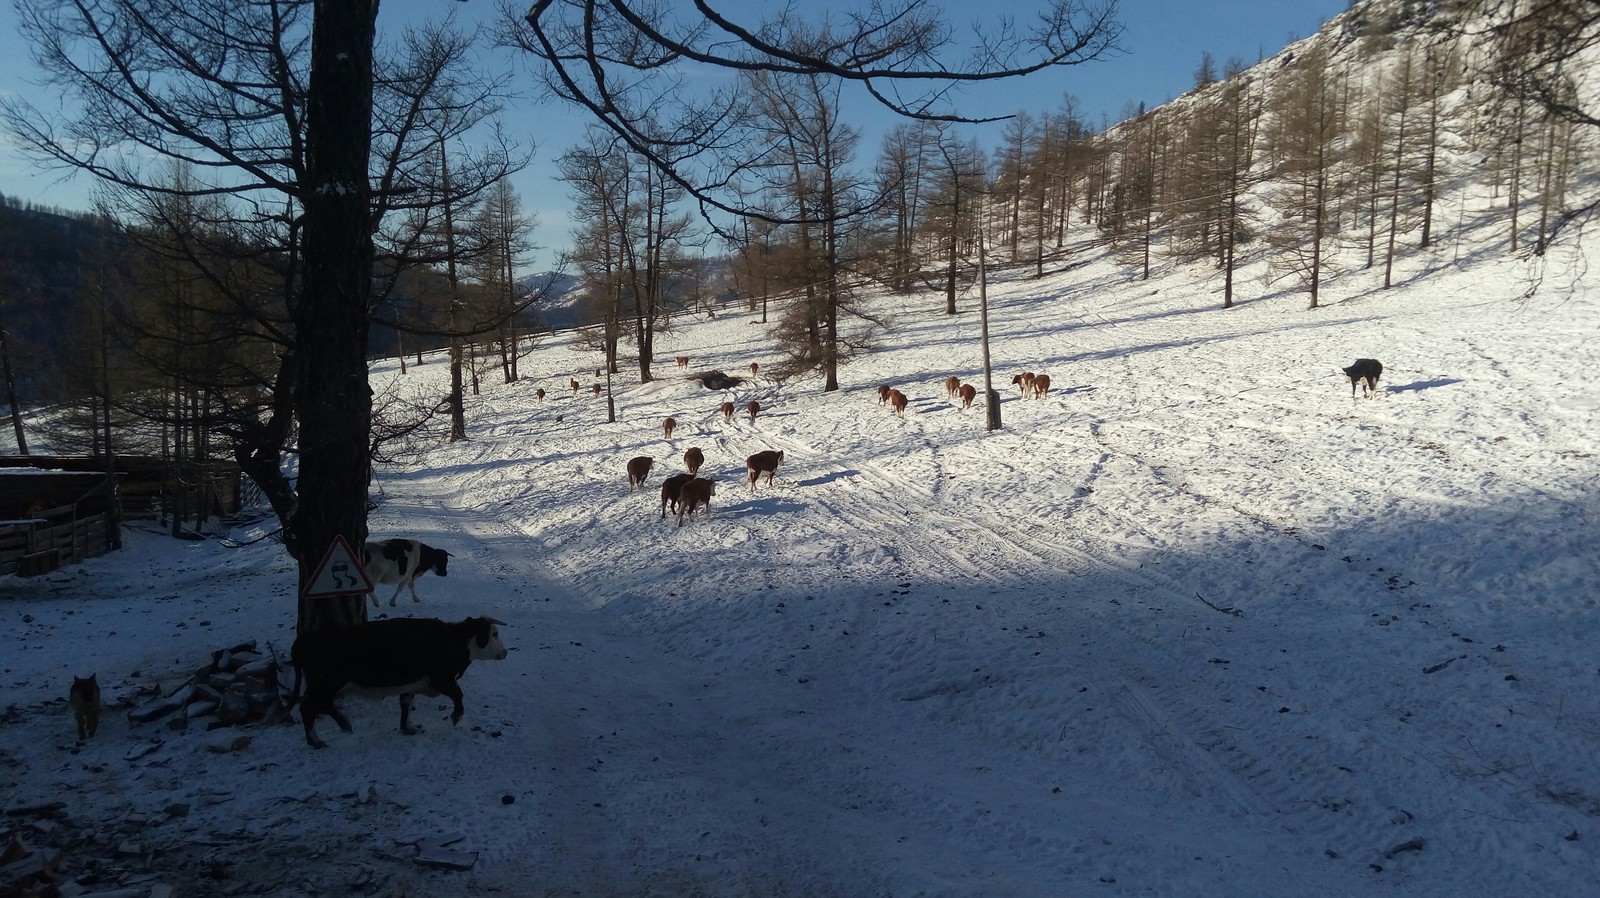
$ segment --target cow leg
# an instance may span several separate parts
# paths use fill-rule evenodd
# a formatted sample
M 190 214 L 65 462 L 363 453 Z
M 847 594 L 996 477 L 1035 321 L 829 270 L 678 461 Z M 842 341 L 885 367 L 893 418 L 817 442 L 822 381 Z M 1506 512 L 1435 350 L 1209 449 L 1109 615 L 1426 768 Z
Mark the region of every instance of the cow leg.
M 456 680 L 448 674 L 442 676 L 435 675 L 430 679 L 439 693 L 452 699 L 454 707 L 451 717 L 452 724 L 456 725 L 464 714 L 463 694 Z
M 408 735 L 415 735 L 419 730 L 411 726 L 409 722 L 410 714 L 415 694 L 407 693 L 399 695 L 401 714 L 401 720 L 400 727 L 403 734 Z
M 303 706 L 302 713 L 304 727 L 308 744 L 315 749 L 321 749 L 326 747 L 326 743 L 319 738 L 314 729 L 314 722 L 316 714 Z
M 323 713 L 329 713 L 347 733 L 351 731 L 347 720 L 332 704 L 332 693 L 308 685 L 307 692 L 301 704 L 302 718 L 308 744 L 315 749 L 325 748 L 326 744 L 317 735 L 314 728 L 316 717 Z
M 413 603 L 420 603 L 420 598 L 415 590 L 414 579 L 407 583 L 412 599 Z
M 353 733 L 353 728 L 348 719 L 335 705 L 330 702 L 327 708 L 329 716 L 333 718 L 342 731 L 346 733 Z
M 397 603 L 397 599 L 400 591 L 404 588 L 405 584 L 403 583 L 396 586 L 396 589 L 389 602 L 389 607 L 396 607 Z

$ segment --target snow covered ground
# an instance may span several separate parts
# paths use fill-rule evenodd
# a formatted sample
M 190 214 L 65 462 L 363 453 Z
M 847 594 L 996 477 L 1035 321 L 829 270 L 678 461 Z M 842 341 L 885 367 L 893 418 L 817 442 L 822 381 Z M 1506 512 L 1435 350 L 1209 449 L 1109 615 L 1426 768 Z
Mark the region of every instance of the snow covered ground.
M 1323 309 L 1249 280 L 1239 307 L 1223 312 L 1215 271 L 1181 267 L 1143 283 L 1099 255 L 1077 254 L 1041 281 L 1001 270 L 989 289 L 993 358 L 1005 427 L 986 433 L 982 408 L 961 411 L 943 395 L 947 374 L 982 387 L 975 291 L 952 319 L 934 295 L 872 300 L 894 322 L 880 349 L 842 369 L 843 390 L 756 377 L 729 391 L 707 391 L 670 364 L 674 353 L 735 375 L 775 361 L 765 330 L 744 313 L 678 322 L 649 386 L 618 380 L 618 423 L 606 424 L 605 402 L 567 390 L 569 376 L 592 383 L 596 356 L 548 339 L 514 385 L 487 382 L 469 411 L 470 442 L 429 446 L 416 464 L 380 473 L 373 534 L 413 536 L 454 553 L 448 578 L 421 580 L 422 602 L 380 614 L 503 618 L 510 658 L 473 664 L 463 679 L 468 714 L 452 728 L 445 700 L 418 699 L 423 734 L 401 736 L 394 701 L 346 700 L 354 735 L 321 723 L 328 750 L 310 751 L 298 726 L 260 728 L 243 751 L 210 753 L 202 730 L 177 733 L 110 713 L 97 738 L 78 749 L 65 695 L 72 676 L 95 671 L 121 712 L 154 683 L 177 684 L 214 649 L 253 639 L 285 652 L 294 629 L 294 568 L 276 543 L 184 542 L 133 532 L 124 551 L 36 579 L 0 578 L 0 805 L 63 800 L 76 826 L 137 841 L 146 867 L 130 888 L 175 885 L 178 893 L 855 898 L 859 896 L 1475 896 L 1600 894 L 1600 483 L 1600 313 L 1576 251 L 1530 261 L 1445 246 L 1382 291 L 1371 273 L 1347 272 L 1325 287 Z M 709 517 L 660 521 L 658 487 L 698 445 L 719 485 Z M 452 837 L 477 863 L 462 872 L 415 867 L 405 842 Z M 1354 400 L 1338 368 L 1364 356 L 1385 362 L 1379 397 Z M 405 373 L 380 363 L 375 384 L 438 391 L 446 367 L 433 362 Z M 773 487 L 742 484 L 744 457 L 763 448 L 786 452 Z M 1048 399 L 1020 401 L 1009 379 L 1024 368 L 1052 375 Z M 629 492 L 623 464 L 641 453 L 657 460 L 646 490 Z M 876 402 L 880 382 L 911 397 L 903 420 Z M 723 422 L 718 405 L 754 399 L 764 411 Z M 79 870 L 99 839 L 67 852 Z

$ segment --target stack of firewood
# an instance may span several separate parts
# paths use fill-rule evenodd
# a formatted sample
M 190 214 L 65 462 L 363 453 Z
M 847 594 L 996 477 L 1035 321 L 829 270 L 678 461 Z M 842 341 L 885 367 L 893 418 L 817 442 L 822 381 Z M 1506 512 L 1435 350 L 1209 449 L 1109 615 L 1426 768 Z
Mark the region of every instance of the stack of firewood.
M 20 834 L 14 833 L 0 851 L 0 898 L 40 898 L 60 891 L 57 885 L 63 854 L 61 850 L 51 851 L 34 847 L 24 842 Z M 30 810 L 48 812 L 48 808 L 39 808 Z
M 279 675 L 283 666 L 270 647 L 264 656 L 253 641 L 213 652 L 210 661 L 175 688 L 157 689 L 153 696 L 128 712 L 130 723 L 143 724 L 166 718 L 170 729 L 183 730 L 202 721 L 208 730 L 245 724 L 268 722 L 281 717 L 284 705 Z

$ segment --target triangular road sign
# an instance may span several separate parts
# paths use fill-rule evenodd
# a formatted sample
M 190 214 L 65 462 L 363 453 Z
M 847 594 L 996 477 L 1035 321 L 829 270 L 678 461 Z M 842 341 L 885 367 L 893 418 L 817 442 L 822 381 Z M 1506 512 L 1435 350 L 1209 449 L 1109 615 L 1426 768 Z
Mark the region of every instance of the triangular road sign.
M 303 593 L 305 598 L 314 598 L 367 593 L 373 591 L 374 587 L 363 567 L 342 536 L 336 536 Z

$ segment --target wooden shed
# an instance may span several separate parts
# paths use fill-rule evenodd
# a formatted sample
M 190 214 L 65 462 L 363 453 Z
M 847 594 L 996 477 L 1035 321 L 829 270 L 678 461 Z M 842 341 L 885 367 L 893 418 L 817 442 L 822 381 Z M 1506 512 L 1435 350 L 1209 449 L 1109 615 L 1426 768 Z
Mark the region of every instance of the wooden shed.
M 121 546 L 119 494 L 117 477 L 103 473 L 73 472 L 15 468 L 0 472 L 0 574 L 37 575 L 105 553 Z
M 226 462 L 198 462 L 178 466 L 162 459 L 118 456 L 114 474 L 106 473 L 107 459 L 51 456 L 0 456 L 0 574 L 36 575 L 121 547 L 120 527 L 124 518 L 154 518 L 179 529 L 183 520 L 236 513 L 252 498 L 237 465 Z

